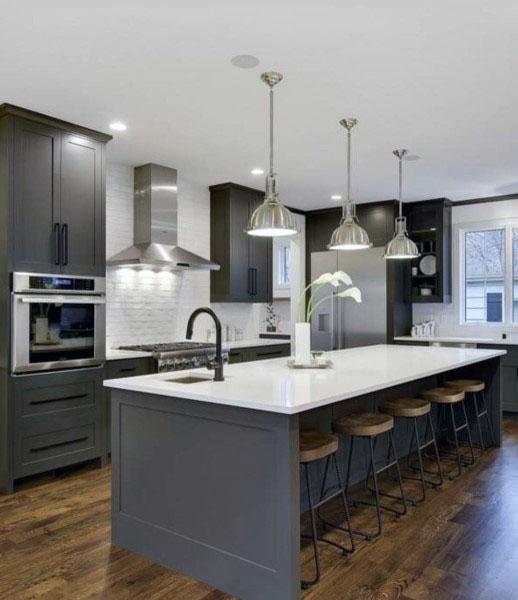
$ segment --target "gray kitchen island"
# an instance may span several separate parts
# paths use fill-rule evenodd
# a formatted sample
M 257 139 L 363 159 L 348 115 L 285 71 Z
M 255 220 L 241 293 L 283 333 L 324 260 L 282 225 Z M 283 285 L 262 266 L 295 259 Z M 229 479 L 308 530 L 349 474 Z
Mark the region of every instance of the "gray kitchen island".
M 483 378 L 497 445 L 501 439 L 502 387 L 501 358 L 506 351 L 492 350 L 379 345 L 326 353 L 334 367 L 324 370 L 289 370 L 285 358 L 226 366 L 224 382 L 214 382 L 207 370 L 158 374 L 105 381 L 112 398 L 112 543 L 140 554 L 164 566 L 200 580 L 220 590 L 246 600 L 294 600 L 300 597 L 300 515 L 306 504 L 299 483 L 299 427 L 314 427 L 328 432 L 335 417 L 361 409 L 373 410 L 386 399 L 416 395 L 421 391 L 441 384 L 445 377 Z M 401 454 L 408 445 L 407 433 L 402 431 L 397 441 Z M 364 479 L 363 463 L 359 460 L 353 479 Z M 346 454 L 341 447 L 339 459 L 343 462 Z

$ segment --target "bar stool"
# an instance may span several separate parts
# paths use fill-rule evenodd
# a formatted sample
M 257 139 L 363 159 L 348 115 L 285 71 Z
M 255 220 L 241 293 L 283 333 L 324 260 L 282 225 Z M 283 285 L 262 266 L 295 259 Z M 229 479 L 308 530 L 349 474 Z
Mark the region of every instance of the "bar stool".
M 402 479 L 407 479 L 420 481 L 422 490 L 420 497 L 407 500 L 415 506 L 426 499 L 426 484 L 436 487 L 442 485 L 443 481 L 442 471 L 431 414 L 431 405 L 429 401 L 423 399 L 413 398 L 401 398 L 387 401 L 380 407 L 380 411 L 391 416 L 396 419 L 412 419 L 413 423 L 413 430 L 408 453 L 407 463 L 409 468 L 419 473 L 419 477 L 404 475 Z M 435 461 L 437 468 L 437 472 L 425 470 L 423 464 L 422 451 L 430 446 L 433 446 Z M 424 438 L 421 442 L 419 431 L 418 419 L 424 417 L 426 421 L 426 429 Z M 413 466 L 410 459 L 413 451 L 414 439 L 418 461 L 418 468 Z M 432 473 L 438 477 L 438 480 L 434 481 L 425 478 L 425 473 Z M 427 434 L 430 430 L 430 436 Z
M 363 537 L 369 541 L 379 536 L 382 531 L 381 509 L 399 516 L 406 514 L 407 508 L 399 464 L 393 437 L 394 420 L 391 416 L 379 413 L 354 413 L 340 418 L 333 423 L 334 431 L 337 433 L 350 436 L 350 440 L 345 487 L 345 493 L 347 494 L 349 486 L 354 443 L 354 438 L 362 438 L 368 440 L 370 457 L 369 467 L 365 484 L 367 489 L 375 495 L 375 503 L 357 500 L 352 502 L 354 506 L 361 505 L 376 507 L 377 523 L 377 529 L 373 534 L 352 529 L 352 532 Z M 392 467 L 396 467 L 400 491 L 400 497 L 380 491 L 378 483 L 378 475 Z M 384 466 L 377 468 L 375 458 L 375 448 L 377 439 L 384 433 L 388 434 L 389 447 L 387 457 L 387 461 Z M 400 501 L 404 507 L 401 511 L 380 504 L 380 495 Z M 372 471 L 374 489 L 369 487 L 369 479 Z M 392 452 L 392 461 L 390 457 Z
M 421 396 L 425 399 L 437 404 L 438 408 L 442 410 L 442 417 L 445 417 L 449 406 L 449 413 L 454 439 L 453 443 L 455 447 L 454 458 L 457 464 L 457 470 L 456 474 L 450 474 L 448 478 L 453 479 L 459 476 L 462 471 L 462 466 L 474 465 L 475 459 L 473 445 L 464 401 L 466 396 L 462 390 L 451 387 L 438 387 L 433 389 L 422 392 Z M 466 458 L 460 451 L 460 447 L 458 437 L 458 433 L 465 429 L 471 454 L 471 459 Z M 461 405 L 464 416 L 464 423 L 457 425 L 456 421 L 454 407 L 457 405 Z M 447 425 L 440 431 L 447 431 Z M 447 460 L 449 456 L 443 457 Z
M 299 437 L 299 462 L 303 467 L 310 511 L 312 534 L 311 536 L 304 535 L 300 536 L 307 539 L 312 539 L 316 569 L 316 576 L 311 580 L 302 580 L 301 585 L 305 589 L 318 582 L 321 574 L 318 542 L 324 542 L 341 550 L 344 555 L 354 551 L 355 545 L 351 530 L 349 511 L 346 497 L 336 458 L 336 453 L 339 444 L 337 436 L 330 433 L 315 431 L 301 431 Z M 337 496 L 341 496 L 344 510 L 347 528 L 337 528 L 349 532 L 350 548 L 345 547 L 332 541 L 318 536 L 316 524 L 316 511 L 325 504 Z M 326 459 L 323 479 L 321 485 L 319 502 L 314 503 L 311 491 L 311 484 L 309 464 Z M 326 488 L 328 473 L 331 461 L 333 463 L 338 485 L 337 490 L 331 493 Z
M 480 380 L 474 380 L 456 379 L 458 380 L 446 381 L 446 386 L 455 388 L 464 391 L 466 398 L 471 397 L 473 402 L 481 452 L 482 454 L 485 450 L 484 438 L 482 430 L 482 418 L 486 416 L 486 426 L 489 436 L 491 445 L 495 445 L 494 433 L 491 421 L 488 412 L 485 397 L 485 383 Z M 479 407 L 479 394 L 480 396 L 481 405 Z

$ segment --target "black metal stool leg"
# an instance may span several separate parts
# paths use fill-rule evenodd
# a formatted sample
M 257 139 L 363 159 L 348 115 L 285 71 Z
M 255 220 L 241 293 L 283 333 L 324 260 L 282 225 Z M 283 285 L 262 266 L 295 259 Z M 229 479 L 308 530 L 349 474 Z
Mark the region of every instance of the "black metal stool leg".
M 355 544 L 353 535 L 349 509 L 348 504 L 343 485 L 341 475 L 339 469 L 338 464 L 335 453 L 332 458 L 339 487 L 340 487 L 341 493 L 342 502 L 346 518 L 347 532 L 348 530 L 351 545 L 351 549 L 347 552 L 354 552 L 355 548 Z
M 471 457 L 471 461 L 467 464 L 475 465 L 475 457 L 474 450 L 471 433 L 465 404 L 465 400 L 461 402 L 466 426 L 466 432 L 470 449 Z
M 486 416 L 486 422 L 489 435 L 492 446 L 496 446 L 492 421 L 490 417 L 488 412 L 485 394 L 484 390 L 480 391 L 481 396 L 482 406 L 482 410 L 480 413 L 480 417 Z
M 372 437 L 370 437 L 369 440 L 370 457 L 373 476 L 373 480 L 375 493 L 375 499 L 376 509 L 378 528 L 376 533 L 367 536 L 366 539 L 369 540 L 379 536 L 382 532 L 382 522 L 380 504 L 380 498 L 377 475 L 375 466 L 375 462 L 374 445 Z
M 316 576 L 311 580 L 303 580 L 301 583 L 302 588 L 305 589 L 316 583 L 320 580 L 320 558 L 316 525 L 315 513 L 312 500 L 311 491 L 311 485 L 308 464 L 305 462 L 304 467 L 308 498 L 312 531 L 312 537 L 316 570 Z
M 439 477 L 439 484 L 431 484 L 434 485 L 443 485 L 443 474 L 442 469 L 438 447 L 435 432 L 433 426 L 432 418 L 430 413 L 428 413 L 427 429 L 429 424 L 432 438 L 431 438 L 434 451 L 437 468 L 437 473 Z
M 449 478 L 453 479 L 457 477 L 461 474 L 462 470 L 462 464 L 459 444 L 455 419 L 453 404 L 449 404 L 450 410 L 451 421 L 454 438 L 454 443 L 456 452 L 457 466 L 457 475 L 450 474 Z
M 419 474 L 421 482 L 422 492 L 420 498 L 410 499 L 409 501 L 415 506 L 426 499 L 426 485 L 422 458 L 421 445 L 419 437 L 418 424 L 417 418 L 414 418 L 414 432 L 416 439 L 416 444 L 418 460 L 419 468 Z
M 407 513 L 407 507 L 405 495 L 403 486 L 403 482 L 396 449 L 394 441 L 393 430 L 389 430 L 389 445 L 392 450 L 393 460 L 395 464 L 400 490 L 401 498 L 400 498 L 403 505 L 403 511 L 395 514 L 398 517 Z
M 481 453 L 485 453 L 484 435 L 483 437 L 481 418 L 481 411 L 479 410 L 478 399 L 478 393 L 473 391 L 472 395 L 475 409 L 475 415 L 478 433 L 479 442 L 481 451 Z

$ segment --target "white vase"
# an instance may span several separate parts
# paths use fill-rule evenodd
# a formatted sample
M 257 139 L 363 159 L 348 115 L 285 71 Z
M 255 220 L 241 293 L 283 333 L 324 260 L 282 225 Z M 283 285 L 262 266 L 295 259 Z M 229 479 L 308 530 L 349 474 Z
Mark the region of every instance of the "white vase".
M 311 328 L 310 323 L 304 322 L 297 322 L 295 325 L 295 361 L 299 364 L 308 364 L 311 359 Z

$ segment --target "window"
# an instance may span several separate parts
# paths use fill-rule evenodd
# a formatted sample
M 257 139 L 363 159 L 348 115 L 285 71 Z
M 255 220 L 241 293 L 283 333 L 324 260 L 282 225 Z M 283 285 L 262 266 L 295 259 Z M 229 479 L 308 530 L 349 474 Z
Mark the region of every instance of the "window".
M 461 321 L 470 324 L 518 324 L 518 222 L 512 221 L 504 223 L 496 222 L 493 226 L 461 227 L 459 237 L 461 253 L 461 294 L 463 301 L 461 305 Z
M 290 277 L 291 255 L 291 251 L 290 242 L 279 244 L 278 249 L 278 260 L 277 283 L 278 287 L 283 288 L 290 287 Z
M 495 229 L 493 230 L 471 231 L 465 233 L 465 321 L 469 323 L 502 322 L 503 318 L 505 258 L 505 229 Z

